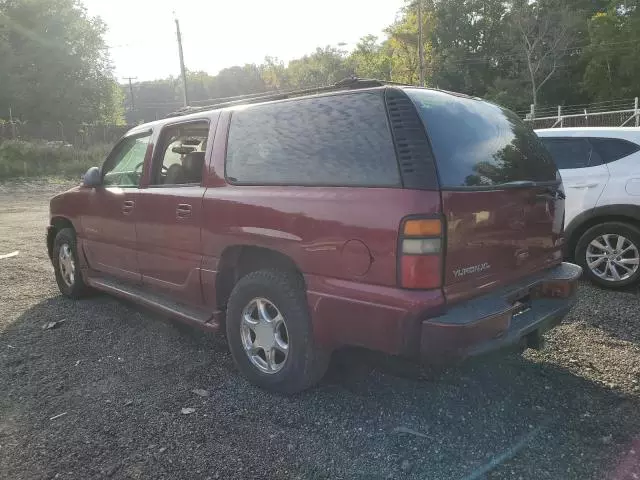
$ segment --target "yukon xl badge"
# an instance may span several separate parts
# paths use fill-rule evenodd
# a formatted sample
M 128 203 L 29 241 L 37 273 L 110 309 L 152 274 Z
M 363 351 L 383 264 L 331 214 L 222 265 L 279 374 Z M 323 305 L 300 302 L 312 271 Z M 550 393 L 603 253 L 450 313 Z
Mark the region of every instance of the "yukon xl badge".
M 453 271 L 455 277 L 458 278 L 471 274 L 479 273 L 487 270 L 491 268 L 490 263 L 484 262 L 486 263 L 471 266 L 457 269 Z

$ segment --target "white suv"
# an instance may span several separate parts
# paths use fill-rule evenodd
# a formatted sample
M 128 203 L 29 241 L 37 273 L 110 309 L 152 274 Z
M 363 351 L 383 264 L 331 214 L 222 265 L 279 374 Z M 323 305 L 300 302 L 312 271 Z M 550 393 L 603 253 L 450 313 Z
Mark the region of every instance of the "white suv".
M 550 152 L 560 170 L 566 194 L 565 219 L 566 256 L 581 264 L 592 281 L 604 287 L 621 287 L 637 282 L 640 275 L 640 128 L 562 128 L 535 130 Z

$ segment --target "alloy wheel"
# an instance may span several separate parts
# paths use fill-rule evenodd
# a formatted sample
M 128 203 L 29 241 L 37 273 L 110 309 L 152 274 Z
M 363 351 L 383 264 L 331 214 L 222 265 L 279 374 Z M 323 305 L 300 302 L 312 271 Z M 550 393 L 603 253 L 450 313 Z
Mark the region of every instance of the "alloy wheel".
M 273 374 L 281 370 L 286 362 L 290 346 L 288 333 L 284 317 L 272 302 L 264 298 L 253 298 L 245 307 L 242 312 L 241 327 L 241 337 L 244 350 L 252 364 L 264 373 Z
M 594 275 L 606 281 L 613 282 L 620 282 L 628 279 L 636 273 L 640 265 L 640 253 L 638 247 L 630 239 L 618 234 L 603 234 L 593 239 L 588 245 L 586 251 L 586 262 L 588 267 Z
M 75 279 L 75 263 L 70 245 L 67 243 L 63 243 L 60 247 L 58 256 L 60 272 L 62 278 L 64 282 L 68 287 L 72 287 L 74 283 Z

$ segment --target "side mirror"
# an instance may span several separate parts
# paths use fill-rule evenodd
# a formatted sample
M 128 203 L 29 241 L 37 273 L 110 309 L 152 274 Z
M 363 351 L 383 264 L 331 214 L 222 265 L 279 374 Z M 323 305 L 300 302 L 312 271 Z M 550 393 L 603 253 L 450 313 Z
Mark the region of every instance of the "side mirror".
M 100 186 L 102 182 L 100 169 L 97 167 L 90 167 L 87 171 L 83 177 L 82 181 L 82 185 L 86 187 L 95 187 Z

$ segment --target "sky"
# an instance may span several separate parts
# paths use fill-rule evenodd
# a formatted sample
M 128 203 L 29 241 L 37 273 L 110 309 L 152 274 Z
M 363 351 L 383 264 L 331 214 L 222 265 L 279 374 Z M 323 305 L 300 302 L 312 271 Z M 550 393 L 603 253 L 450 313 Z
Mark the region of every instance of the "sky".
M 124 77 L 135 77 L 141 81 L 180 75 L 173 11 L 180 20 L 186 68 L 195 71 L 204 70 L 212 75 L 229 66 L 262 62 L 265 56 L 277 57 L 285 62 L 312 52 L 317 48 L 346 42 L 348 48 L 354 46 L 361 37 L 370 33 L 384 38 L 383 29 L 392 23 L 404 0 L 324 0 L 311 2 L 303 0 L 183 0 L 176 1 L 157 0 L 83 0 L 90 16 L 100 16 L 108 25 L 107 42 L 118 80 L 123 81 Z

